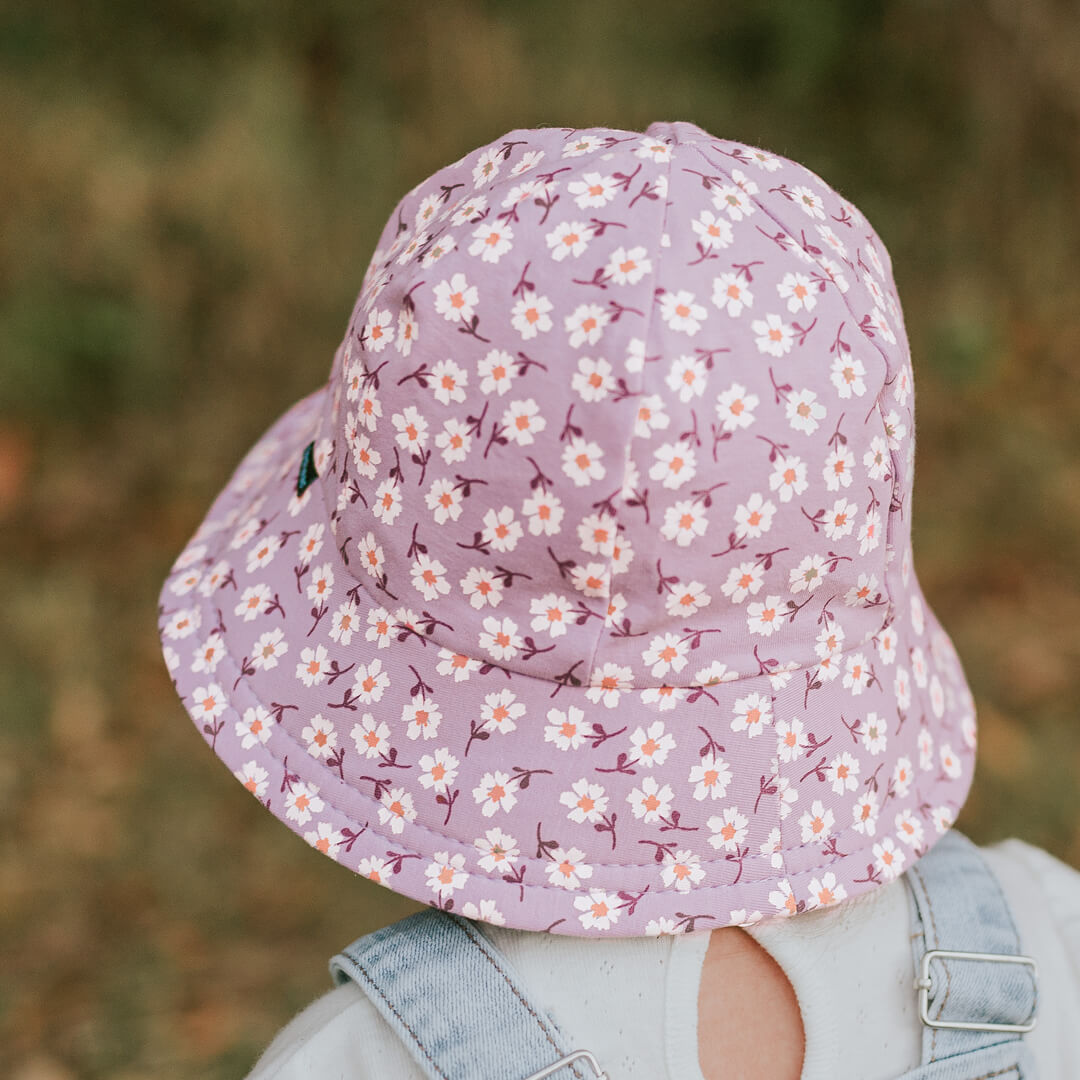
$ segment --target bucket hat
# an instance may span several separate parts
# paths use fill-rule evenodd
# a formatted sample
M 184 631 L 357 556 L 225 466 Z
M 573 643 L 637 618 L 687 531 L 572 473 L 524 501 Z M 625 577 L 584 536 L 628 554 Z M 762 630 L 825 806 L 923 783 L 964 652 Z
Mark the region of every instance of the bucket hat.
M 402 198 L 383 231 L 326 384 L 276 420 L 241 463 L 163 585 L 159 620 L 166 659 L 190 718 L 237 779 L 304 840 L 350 869 L 411 898 L 493 923 L 565 934 L 634 936 L 743 924 L 830 905 L 894 879 L 950 828 L 972 781 L 975 740 L 973 700 L 951 643 L 924 599 L 913 567 L 910 534 L 914 445 L 912 367 L 888 254 L 862 213 L 810 171 L 791 160 L 679 123 L 654 123 L 644 133 L 603 128 L 515 130 L 437 172 Z

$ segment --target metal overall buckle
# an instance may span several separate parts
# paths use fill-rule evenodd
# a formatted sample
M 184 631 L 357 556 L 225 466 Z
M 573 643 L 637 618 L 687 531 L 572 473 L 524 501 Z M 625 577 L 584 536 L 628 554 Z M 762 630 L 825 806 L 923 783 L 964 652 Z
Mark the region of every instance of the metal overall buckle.
M 918 992 L 919 1014 L 923 1023 L 931 1027 L 974 1031 L 1024 1033 L 1031 1031 L 1035 1026 L 1037 1017 L 1034 1011 L 1027 1022 L 1019 1024 L 932 1019 L 929 1015 L 929 993 L 933 986 L 930 970 L 931 961 L 936 958 L 980 961 L 985 962 L 1028 965 L 1031 969 L 1033 978 L 1037 978 L 1038 971 L 1036 961 L 1032 958 L 1024 955 L 998 954 L 937 949 L 926 951 L 922 958 L 920 976 L 913 981 Z
M 523 1079 L 526 1080 L 543 1080 L 577 1060 L 585 1060 L 594 1071 L 596 1080 L 608 1080 L 607 1076 L 602 1070 L 594 1055 L 588 1050 L 577 1050 Z

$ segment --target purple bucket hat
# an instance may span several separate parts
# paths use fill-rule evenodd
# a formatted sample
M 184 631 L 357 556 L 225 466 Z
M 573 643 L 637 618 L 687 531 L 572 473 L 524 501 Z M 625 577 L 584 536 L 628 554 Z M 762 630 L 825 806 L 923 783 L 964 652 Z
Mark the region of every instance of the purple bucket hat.
M 192 720 L 239 781 L 298 835 L 348 868 L 411 898 L 499 924 L 569 934 L 636 936 L 746 923 L 837 903 L 896 877 L 950 828 L 971 784 L 975 742 L 974 704 L 953 647 L 925 601 L 912 567 L 910 530 L 914 437 L 912 373 L 901 313 L 885 247 L 858 210 L 800 164 L 681 123 L 654 123 L 644 134 L 613 129 L 513 131 L 430 177 L 402 199 L 384 230 L 326 385 L 280 417 L 242 462 L 163 586 L 160 625 L 168 664 Z

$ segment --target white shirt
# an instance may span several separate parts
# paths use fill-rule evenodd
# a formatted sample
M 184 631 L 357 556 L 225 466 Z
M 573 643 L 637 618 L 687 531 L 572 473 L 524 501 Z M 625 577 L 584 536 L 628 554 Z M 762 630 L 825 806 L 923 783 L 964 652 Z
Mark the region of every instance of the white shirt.
M 837 906 L 747 928 L 758 943 L 772 955 L 792 983 L 802 1015 L 806 1046 L 801 1080 L 891 1080 L 920 1063 L 922 1026 L 917 1015 L 906 884 L 898 880 Z M 598 939 L 520 931 L 479 922 L 478 926 L 516 968 L 535 1000 L 551 1014 L 571 1048 L 591 1050 L 612 1080 L 703 1080 L 698 1060 L 697 997 L 709 931 L 647 938 Z M 1039 1020 L 1027 1037 L 1043 1080 L 1069 1080 L 1077 1075 L 1080 1055 L 1080 874 L 1041 850 L 1015 839 L 981 849 L 998 878 L 1015 917 L 1023 951 L 1039 964 Z M 350 982 L 317 999 L 280 1032 L 249 1075 L 249 1080 L 371 1080 L 422 1080 L 423 1074 L 362 990 Z

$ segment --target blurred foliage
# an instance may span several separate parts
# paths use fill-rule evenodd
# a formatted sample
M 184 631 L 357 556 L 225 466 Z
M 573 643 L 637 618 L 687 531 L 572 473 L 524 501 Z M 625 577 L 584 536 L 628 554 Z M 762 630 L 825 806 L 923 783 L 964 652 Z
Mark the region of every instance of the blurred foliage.
M 919 405 L 915 539 L 920 578 L 965 661 L 980 709 L 980 774 L 960 824 L 982 843 L 1016 834 L 1080 864 L 1080 730 L 1072 714 L 1080 685 L 1080 367 L 1080 306 L 1070 284 L 1080 279 L 1080 11 L 1067 0 L 952 2 L 671 0 L 646 7 L 604 0 L 390 2 L 210 0 L 13 3 L 0 4 L 0 689 L 0 1073 L 21 1080 L 241 1076 L 282 1022 L 327 986 L 325 958 L 353 937 L 403 914 L 410 906 L 307 849 L 226 778 L 176 703 L 157 648 L 154 605 L 162 576 L 242 453 L 279 412 L 323 381 L 381 225 L 399 195 L 442 164 L 516 126 L 605 124 L 640 129 L 657 119 L 679 119 L 801 160 L 864 209 L 891 250 L 912 341 Z

